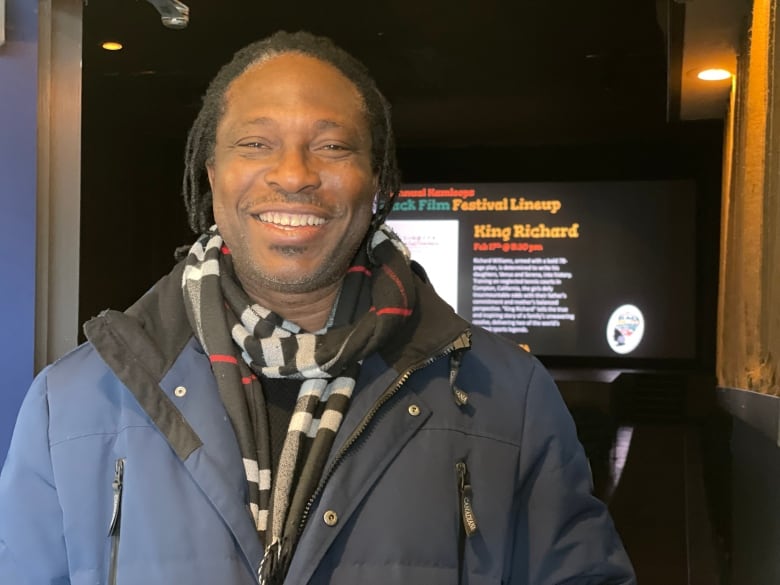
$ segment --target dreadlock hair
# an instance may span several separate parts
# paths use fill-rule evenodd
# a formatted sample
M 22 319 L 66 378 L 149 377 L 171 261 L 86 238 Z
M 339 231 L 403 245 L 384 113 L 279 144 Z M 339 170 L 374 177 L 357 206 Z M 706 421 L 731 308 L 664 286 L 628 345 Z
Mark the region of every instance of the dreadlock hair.
M 185 152 L 185 170 L 182 189 L 190 227 L 197 234 L 206 232 L 213 223 L 212 196 L 205 166 L 214 154 L 217 127 L 226 109 L 225 96 L 232 82 L 252 66 L 287 53 L 303 54 L 331 64 L 355 85 L 363 100 L 371 132 L 372 146 L 372 169 L 378 179 L 378 189 L 371 229 L 376 229 L 384 220 L 391 209 L 400 187 L 400 177 L 395 154 L 395 142 L 392 130 L 390 105 L 381 93 L 364 65 L 329 39 L 301 31 L 293 33 L 280 31 L 267 38 L 253 43 L 238 51 L 230 62 L 223 66 L 207 88 L 200 111 L 189 132 Z

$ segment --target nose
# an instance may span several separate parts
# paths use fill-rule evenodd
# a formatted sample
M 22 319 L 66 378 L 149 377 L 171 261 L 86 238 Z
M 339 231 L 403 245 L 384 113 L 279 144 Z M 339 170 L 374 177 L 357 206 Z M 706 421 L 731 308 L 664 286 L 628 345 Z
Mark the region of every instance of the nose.
M 316 188 L 320 186 L 320 176 L 315 166 L 316 164 L 308 155 L 305 149 L 289 147 L 280 149 L 272 161 L 270 167 L 265 174 L 265 180 L 271 186 L 286 193 L 297 193 Z

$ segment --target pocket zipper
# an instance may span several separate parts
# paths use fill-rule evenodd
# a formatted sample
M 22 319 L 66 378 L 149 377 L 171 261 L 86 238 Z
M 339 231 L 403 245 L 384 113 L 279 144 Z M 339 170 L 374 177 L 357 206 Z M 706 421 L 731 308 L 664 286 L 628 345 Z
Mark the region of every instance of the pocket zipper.
M 465 461 L 460 461 L 456 464 L 456 468 L 458 475 L 458 480 L 462 523 L 466 536 L 470 537 L 478 531 L 478 526 L 475 514 L 473 509 L 472 490 L 470 483 L 468 470 Z
M 124 469 L 125 461 L 124 457 L 116 460 L 115 467 L 115 475 L 112 483 L 113 495 L 112 515 L 108 534 L 111 539 L 111 548 L 109 570 L 109 585 L 116 585 L 117 564 L 120 535 L 121 511 Z

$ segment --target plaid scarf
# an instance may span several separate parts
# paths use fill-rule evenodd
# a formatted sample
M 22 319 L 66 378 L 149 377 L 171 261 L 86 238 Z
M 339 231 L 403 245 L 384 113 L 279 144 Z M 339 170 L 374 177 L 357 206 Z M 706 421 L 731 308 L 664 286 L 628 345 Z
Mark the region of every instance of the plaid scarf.
M 401 322 L 412 313 L 415 302 L 408 252 L 392 231 L 384 225 L 368 236 L 343 280 L 341 291 L 329 324 L 320 332 L 310 333 L 265 308 L 252 303 L 235 278 L 231 254 L 214 226 L 191 247 L 185 265 L 182 284 L 185 306 L 192 330 L 208 354 L 221 396 L 239 443 L 249 488 L 249 508 L 260 537 L 266 547 L 265 572 L 272 575 L 268 582 L 282 582 L 302 527 L 303 511 L 320 481 L 323 468 L 351 396 L 363 358 L 380 348 Z M 300 391 L 272 480 L 269 430 L 265 403 L 259 377 L 301 379 Z

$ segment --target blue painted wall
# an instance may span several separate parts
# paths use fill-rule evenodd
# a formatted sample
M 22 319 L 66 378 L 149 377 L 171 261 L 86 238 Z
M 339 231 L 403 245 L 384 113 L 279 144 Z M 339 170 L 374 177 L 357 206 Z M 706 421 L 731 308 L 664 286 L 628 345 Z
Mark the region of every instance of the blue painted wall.
M 19 405 L 33 377 L 35 292 L 37 111 L 38 3 L 34 0 L 6 0 L 6 44 L 0 47 L 0 380 L 0 465 L 4 462 Z

